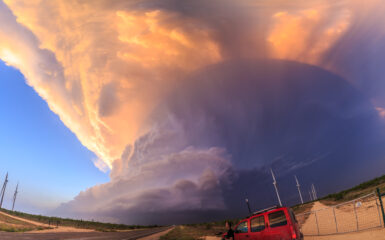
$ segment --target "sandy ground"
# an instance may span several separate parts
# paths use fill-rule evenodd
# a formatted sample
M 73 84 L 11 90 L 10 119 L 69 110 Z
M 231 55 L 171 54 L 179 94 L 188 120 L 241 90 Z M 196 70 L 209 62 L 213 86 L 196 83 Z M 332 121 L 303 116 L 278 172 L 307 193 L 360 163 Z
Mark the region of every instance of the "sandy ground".
M 53 232 L 51 233 L 58 232 L 93 232 L 94 230 L 87 229 L 83 229 L 71 227 L 58 226 L 60 227 L 55 227 L 51 229 L 42 230 L 38 231 L 32 231 L 28 233 L 48 233 Z M 38 226 L 47 227 L 53 227 L 46 224 L 22 218 L 7 214 L 3 212 L 0 212 L 0 214 L 25 222 Z
M 380 228 L 382 229 L 365 230 L 365 231 L 349 233 L 340 234 L 323 236 L 305 236 L 305 240 L 385 240 L 385 228 Z

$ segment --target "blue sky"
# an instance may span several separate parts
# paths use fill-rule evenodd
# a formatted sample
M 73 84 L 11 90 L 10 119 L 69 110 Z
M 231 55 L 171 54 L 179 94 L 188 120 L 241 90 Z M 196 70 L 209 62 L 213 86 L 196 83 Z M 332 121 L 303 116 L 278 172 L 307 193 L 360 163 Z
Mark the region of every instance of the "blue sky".
M 17 181 L 20 181 L 20 193 L 17 205 L 18 210 L 37 212 L 57 206 L 61 202 L 70 200 L 77 195 L 80 191 L 100 183 L 108 182 L 109 178 L 108 173 L 104 173 L 97 169 L 91 161 L 96 156 L 84 147 L 70 130 L 63 125 L 58 116 L 49 109 L 47 104 L 31 87 L 27 85 L 23 76 L 20 72 L 13 68 L 6 65 L 0 60 L 0 165 L 0 177 L 3 182 L 7 170 L 9 174 L 9 182 L 4 207 L 8 208 L 12 205 L 10 201 Z

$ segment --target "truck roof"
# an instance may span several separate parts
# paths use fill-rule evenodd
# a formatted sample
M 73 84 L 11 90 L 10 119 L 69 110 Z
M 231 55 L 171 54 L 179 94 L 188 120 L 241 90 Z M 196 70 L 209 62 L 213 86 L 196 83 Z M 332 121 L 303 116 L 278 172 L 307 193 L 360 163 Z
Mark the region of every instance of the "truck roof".
M 250 217 L 263 213 L 273 210 L 281 208 L 285 208 L 285 207 L 277 205 L 273 206 L 268 208 L 262 209 L 252 213 L 249 217 Z

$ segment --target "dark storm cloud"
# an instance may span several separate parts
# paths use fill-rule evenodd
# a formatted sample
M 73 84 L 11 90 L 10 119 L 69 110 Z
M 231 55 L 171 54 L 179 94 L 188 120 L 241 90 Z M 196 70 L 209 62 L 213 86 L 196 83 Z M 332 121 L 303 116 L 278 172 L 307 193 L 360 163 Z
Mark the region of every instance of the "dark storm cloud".
M 323 58 L 323 64 L 327 66 L 331 69 L 342 74 L 370 98 L 374 100 L 377 105 L 385 107 L 385 99 L 384 95 L 385 87 L 385 70 L 383 63 L 385 60 L 385 30 L 381 20 L 384 15 L 385 7 L 383 4 L 367 4 L 360 2 L 354 12 L 355 17 L 351 26 L 344 36 L 331 48 L 325 54 Z
M 238 214 L 244 206 L 243 198 L 247 196 L 252 197 L 257 205 L 267 206 L 275 201 L 269 174 L 265 166 L 270 166 L 277 171 L 282 180 L 282 191 L 287 204 L 297 204 L 293 174 L 299 174 L 307 182 L 317 182 L 321 194 L 326 194 L 359 182 L 382 173 L 384 166 L 378 164 L 383 159 L 384 153 L 382 146 L 385 142 L 384 125 L 375 108 L 367 97 L 347 81 L 336 75 L 316 67 L 293 62 L 267 60 L 263 61 L 237 61 L 212 66 L 194 75 L 190 86 L 182 89 L 170 99 L 172 111 L 186 129 L 192 129 L 189 136 L 194 145 L 213 145 L 225 148 L 232 157 L 233 167 L 239 171 L 232 188 L 224 193 L 229 207 L 238 205 Z
M 267 163 L 282 155 L 302 154 L 301 161 L 309 156 L 333 152 L 338 144 L 350 138 L 351 133 L 361 131 L 373 136 L 380 137 L 378 132 L 382 125 L 377 112 L 368 99 L 344 79 L 319 68 L 312 66 L 292 62 L 268 60 L 264 61 L 242 61 L 230 62 L 210 67 L 193 76 L 194 80 L 190 81 L 191 85 L 184 85 L 170 101 L 171 110 L 187 129 L 195 129 L 190 132 L 193 145 L 210 144 L 226 148 L 240 166 L 247 166 Z M 353 126 L 360 126 L 356 130 Z
M 62 206 L 67 213 L 82 212 L 83 216 L 114 219 L 131 223 L 146 223 L 169 224 L 182 222 L 209 221 L 227 217 L 239 217 L 247 214 L 244 199 L 248 196 L 254 209 L 275 204 L 276 200 L 271 183 L 269 168 L 276 170 L 284 204 L 298 204 L 293 174 L 297 174 L 305 182 L 304 187 L 315 181 L 320 194 L 325 194 L 367 178 L 371 174 L 384 170 L 375 165 L 384 154 L 381 146 L 385 140 L 384 127 L 375 109 L 368 99 L 347 81 L 336 75 L 314 66 L 286 61 L 273 60 L 253 61 L 233 61 L 211 66 L 192 75 L 188 86 L 184 85 L 169 96 L 157 115 L 164 122 L 149 134 L 137 141 L 130 159 L 125 157 L 122 165 L 113 169 L 114 180 L 110 183 L 93 188 L 78 196 L 74 201 Z M 93 209 L 101 208 L 100 213 L 92 215 Z M 360 167 L 365 160 L 365 169 Z

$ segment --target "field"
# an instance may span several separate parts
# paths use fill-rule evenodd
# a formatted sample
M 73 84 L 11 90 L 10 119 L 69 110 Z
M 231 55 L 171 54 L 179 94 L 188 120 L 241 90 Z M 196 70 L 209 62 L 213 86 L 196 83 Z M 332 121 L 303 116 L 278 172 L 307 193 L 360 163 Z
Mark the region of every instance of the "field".
M 0 214 L 0 231 L 11 232 L 19 232 L 34 231 L 47 229 L 47 228 L 40 226 L 35 225 L 27 222 L 16 219 L 3 214 Z
M 352 188 L 336 193 L 330 194 L 319 200 L 326 205 L 328 205 L 347 201 L 366 195 L 372 192 L 376 191 L 376 188 L 380 188 L 381 193 L 385 192 L 385 175 L 382 176 L 365 182 L 364 182 Z
M 24 219 L 34 221 L 43 224 L 48 227 L 56 227 L 58 226 L 63 227 L 67 227 L 83 229 L 87 229 L 99 231 L 104 232 L 119 231 L 139 229 L 142 229 L 158 227 L 157 225 L 139 226 L 141 225 L 130 225 L 120 224 L 106 223 L 91 221 L 78 220 L 66 218 L 50 217 L 40 215 L 36 215 L 20 212 L 15 211 L 15 212 L 4 209 L 1 209 L 1 212 L 17 217 Z M 32 226 L 26 225 L 25 231 L 36 230 L 30 227 Z

